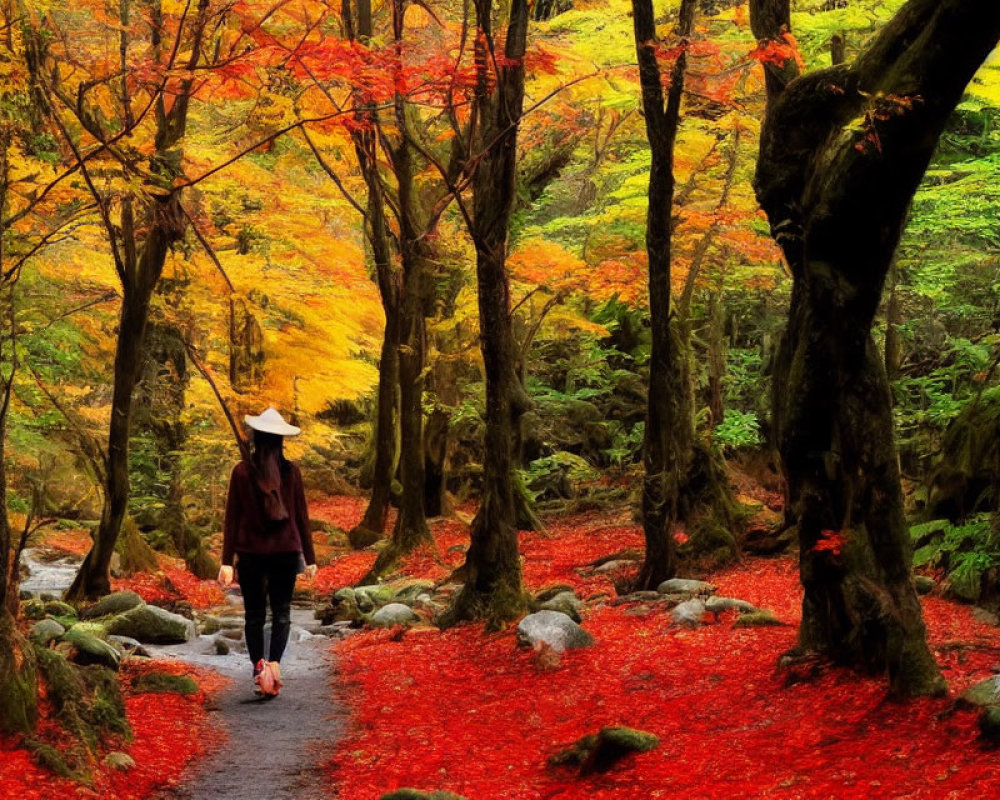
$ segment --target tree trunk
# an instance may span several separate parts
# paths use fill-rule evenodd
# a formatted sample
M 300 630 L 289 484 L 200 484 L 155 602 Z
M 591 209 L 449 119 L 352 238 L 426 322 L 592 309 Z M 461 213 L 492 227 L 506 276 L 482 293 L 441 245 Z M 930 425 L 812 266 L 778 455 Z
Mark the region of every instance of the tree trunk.
M 104 219 L 122 286 L 122 301 L 116 347 L 104 506 L 94 541 L 66 595 L 70 600 L 92 599 L 110 592 L 110 562 L 126 511 L 129 492 L 128 457 L 133 395 L 140 373 L 151 297 L 161 275 L 171 246 L 183 236 L 187 219 L 180 205 L 180 188 L 173 187 L 173 182 L 182 172 L 182 152 L 180 148 L 186 129 L 189 103 L 195 79 L 186 77 L 180 84 L 168 110 L 163 94 L 156 99 L 154 153 L 150 160 L 150 171 L 160 182 L 164 193 L 151 195 L 143 226 L 145 231 L 140 250 L 130 197 L 123 198 L 120 225 L 111 226 L 106 208 L 107 199 L 95 193 L 95 198 L 104 210 Z M 192 52 L 187 63 L 188 70 L 194 70 L 201 55 L 203 34 L 208 18 L 209 0 L 199 0 L 197 15 L 192 27 Z M 153 52 L 160 58 L 162 42 L 161 26 L 155 23 L 152 31 Z M 153 12 L 154 23 L 161 17 L 159 6 L 155 4 Z
M 399 458 L 400 438 L 398 419 L 400 404 L 399 350 L 400 346 L 400 291 L 398 270 L 394 267 L 390 233 L 386 218 L 384 192 L 376 154 L 377 144 L 374 129 L 378 116 L 376 108 L 358 96 L 359 109 L 355 119 L 374 127 L 368 129 L 361 126 L 351 134 L 355 150 L 368 193 L 365 221 L 366 235 L 371 246 L 376 278 L 385 315 L 385 326 L 379 366 L 379 378 L 374 436 L 375 450 L 371 497 L 362 520 L 352 533 L 367 531 L 382 534 L 386 525 Z M 357 0 L 357 36 L 366 46 L 372 35 L 371 0 Z M 349 33 L 353 39 L 353 21 L 349 21 Z
M 911 554 L 893 438 L 891 401 L 883 365 L 869 334 L 908 208 L 947 120 L 975 72 L 1000 39 L 1000 5 L 991 0 L 910 0 L 852 65 L 835 67 L 794 80 L 771 96 L 762 135 L 755 188 L 794 277 L 789 321 L 775 367 L 775 427 L 800 544 L 800 568 L 805 594 L 799 646 L 824 653 L 839 662 L 886 674 L 893 694 L 913 695 L 943 692 L 945 683 L 927 646 L 920 605 L 910 579 Z M 756 0 L 750 5 L 756 29 L 771 6 L 788 0 Z M 868 119 L 860 131 L 845 134 L 852 119 Z
M 424 311 L 425 277 L 426 265 L 422 247 L 415 241 L 403 249 L 404 272 L 400 316 L 401 334 L 399 352 L 400 406 L 400 475 L 402 487 L 399 511 L 392 541 L 396 556 L 410 551 L 422 543 L 432 541 L 427 527 L 424 504 L 425 472 L 423 445 L 423 391 L 426 342 L 426 328 Z
M 671 272 L 672 220 L 675 183 L 673 163 L 686 68 L 686 50 L 682 50 L 672 67 L 666 103 L 654 44 L 657 40 L 652 0 L 632 0 L 634 31 L 647 136 L 651 152 L 646 239 L 648 257 L 651 345 L 646 419 L 643 446 L 643 478 L 641 514 L 646 546 L 645 557 L 636 586 L 651 589 L 675 573 L 674 525 L 678 517 L 679 483 L 687 468 L 682 459 L 690 453 L 693 436 L 685 358 L 676 327 L 671 321 Z M 676 32 L 683 42 L 692 33 L 696 0 L 682 0 Z
M 493 1 L 475 0 L 477 31 L 476 49 L 477 79 L 475 106 L 481 125 L 476 138 L 478 150 L 482 155 L 473 180 L 473 225 L 470 231 L 475 246 L 480 333 L 486 385 L 483 481 L 480 507 L 472 524 L 470 545 L 465 564 L 465 583 L 448 614 L 448 622 L 460 619 L 484 619 L 497 626 L 516 618 L 526 610 L 526 597 L 523 589 L 516 527 L 514 439 L 520 418 L 529 405 L 516 372 L 517 355 L 512 329 L 510 296 L 506 267 L 507 239 L 515 196 L 517 134 L 524 98 L 524 59 L 529 9 L 528 0 L 512 0 L 504 45 L 504 65 L 496 65 L 495 86 L 490 92 L 489 67 L 495 64 L 487 53 L 487 42 L 493 42 Z
M 375 458 L 372 474 L 372 485 L 369 503 L 361 521 L 355 528 L 380 534 L 384 532 L 392 497 L 392 486 L 398 464 L 399 434 L 397 421 L 399 405 L 399 370 L 398 309 L 383 302 L 386 318 L 379 368 L 379 377 L 374 435 Z

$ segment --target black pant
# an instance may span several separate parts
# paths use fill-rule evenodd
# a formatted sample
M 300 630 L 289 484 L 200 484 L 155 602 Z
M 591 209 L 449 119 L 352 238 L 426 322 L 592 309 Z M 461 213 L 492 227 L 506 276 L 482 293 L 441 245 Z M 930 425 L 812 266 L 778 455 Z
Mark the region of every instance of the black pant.
M 272 620 L 269 653 L 269 661 L 280 661 L 286 645 L 290 630 L 290 606 L 299 563 L 299 553 L 263 554 L 239 553 L 237 563 L 237 573 L 245 608 L 245 635 L 249 656 L 254 665 L 263 658 L 264 648 L 263 632 L 266 615 L 266 605 L 270 602 Z

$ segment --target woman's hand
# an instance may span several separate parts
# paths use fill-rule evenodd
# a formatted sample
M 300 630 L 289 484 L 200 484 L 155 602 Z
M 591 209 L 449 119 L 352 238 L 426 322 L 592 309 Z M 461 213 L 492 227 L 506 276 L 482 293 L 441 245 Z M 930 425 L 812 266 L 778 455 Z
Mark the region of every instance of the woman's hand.
M 318 566 L 314 563 L 306 566 L 304 574 L 306 579 L 311 581 L 315 578 L 318 570 Z
M 233 582 L 234 576 L 234 570 L 232 566 L 224 565 L 220 567 L 217 579 L 218 583 L 223 587 L 227 587 Z

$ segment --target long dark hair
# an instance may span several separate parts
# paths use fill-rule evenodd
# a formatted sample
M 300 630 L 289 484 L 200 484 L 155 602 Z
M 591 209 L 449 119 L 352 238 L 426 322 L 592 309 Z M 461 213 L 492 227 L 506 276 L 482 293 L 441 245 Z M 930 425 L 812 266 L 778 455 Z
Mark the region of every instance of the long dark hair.
M 265 515 L 271 521 L 282 521 L 289 518 L 289 513 L 283 502 L 281 492 L 283 476 L 287 473 L 289 463 L 283 453 L 284 436 L 253 430 L 253 448 L 250 461 L 253 468 L 256 484 L 263 494 Z

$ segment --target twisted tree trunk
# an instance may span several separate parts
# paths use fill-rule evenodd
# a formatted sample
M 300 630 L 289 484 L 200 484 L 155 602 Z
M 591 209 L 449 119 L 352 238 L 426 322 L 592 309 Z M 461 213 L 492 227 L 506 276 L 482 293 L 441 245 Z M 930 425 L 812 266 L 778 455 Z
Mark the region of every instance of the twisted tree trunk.
M 1000 5 L 993 0 L 910 0 L 852 65 L 841 65 L 786 82 L 774 75 L 762 137 L 755 186 L 777 242 L 782 246 L 794 278 L 789 320 L 775 366 L 774 425 L 787 482 L 790 518 L 797 525 L 804 596 L 799 646 L 827 654 L 839 662 L 887 674 L 892 692 L 902 696 L 943 692 L 945 683 L 927 646 L 920 605 L 911 582 L 911 554 L 894 443 L 889 389 L 882 361 L 869 334 L 908 208 L 947 120 L 973 75 L 1000 39 Z M 753 0 L 750 8 L 757 37 L 777 39 L 787 18 L 788 0 Z M 863 119 L 861 131 L 850 128 L 855 119 Z

